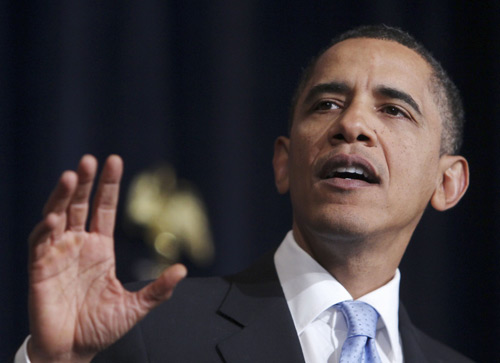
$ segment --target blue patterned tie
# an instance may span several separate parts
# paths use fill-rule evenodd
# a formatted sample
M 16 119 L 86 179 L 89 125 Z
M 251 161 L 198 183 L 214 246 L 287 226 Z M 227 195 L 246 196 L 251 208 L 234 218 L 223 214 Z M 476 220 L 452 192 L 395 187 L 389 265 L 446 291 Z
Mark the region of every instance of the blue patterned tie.
M 375 340 L 377 322 L 379 315 L 375 309 L 369 304 L 359 301 L 345 301 L 334 305 L 344 314 L 347 324 L 348 330 L 347 339 L 343 344 L 339 363 L 380 363 L 381 361 L 376 349 Z

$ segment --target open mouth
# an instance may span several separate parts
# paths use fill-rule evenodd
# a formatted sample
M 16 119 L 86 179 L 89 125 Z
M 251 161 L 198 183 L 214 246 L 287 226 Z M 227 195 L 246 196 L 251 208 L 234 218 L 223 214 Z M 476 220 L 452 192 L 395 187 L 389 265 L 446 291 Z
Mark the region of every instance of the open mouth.
M 369 164 L 363 160 L 346 160 L 346 158 L 332 158 L 323 164 L 322 168 L 320 169 L 319 178 L 324 180 L 329 179 L 336 178 L 348 180 L 359 180 L 371 184 L 377 184 L 380 182 L 379 178 Z

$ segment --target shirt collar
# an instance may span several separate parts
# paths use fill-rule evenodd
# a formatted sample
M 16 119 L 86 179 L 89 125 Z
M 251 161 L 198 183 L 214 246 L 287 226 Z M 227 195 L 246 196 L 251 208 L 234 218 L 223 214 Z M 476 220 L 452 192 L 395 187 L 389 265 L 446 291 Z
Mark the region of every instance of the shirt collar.
M 299 335 L 317 316 L 330 307 L 340 302 L 353 299 L 347 290 L 329 273 L 297 244 L 290 230 L 279 247 L 274 257 L 277 273 L 297 331 Z M 398 268 L 392 280 L 383 286 L 357 299 L 368 303 L 374 307 L 380 315 L 378 329 L 385 327 L 392 347 L 399 345 L 398 311 L 399 307 L 399 293 L 400 273 Z

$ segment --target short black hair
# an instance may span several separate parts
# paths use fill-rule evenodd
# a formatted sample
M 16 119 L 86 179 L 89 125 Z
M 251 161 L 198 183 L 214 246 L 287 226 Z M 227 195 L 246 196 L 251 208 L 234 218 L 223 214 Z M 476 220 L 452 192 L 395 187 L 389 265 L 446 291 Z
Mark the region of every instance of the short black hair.
M 463 138 L 463 131 L 465 120 L 463 105 L 458 89 L 441 65 L 424 46 L 408 33 L 398 28 L 382 24 L 380 25 L 367 25 L 358 27 L 347 31 L 332 39 L 329 45 L 320 51 L 316 56 L 311 59 L 309 63 L 303 71 L 292 99 L 290 112 L 289 125 L 289 130 L 291 130 L 296 106 L 298 99 L 303 92 L 314 71 L 318 59 L 329 49 L 336 44 L 348 39 L 363 38 L 367 38 L 394 41 L 414 51 L 422 57 L 430 66 L 432 70 L 431 79 L 431 90 L 435 95 L 438 108 L 442 119 L 441 154 L 457 154 L 462 146 Z

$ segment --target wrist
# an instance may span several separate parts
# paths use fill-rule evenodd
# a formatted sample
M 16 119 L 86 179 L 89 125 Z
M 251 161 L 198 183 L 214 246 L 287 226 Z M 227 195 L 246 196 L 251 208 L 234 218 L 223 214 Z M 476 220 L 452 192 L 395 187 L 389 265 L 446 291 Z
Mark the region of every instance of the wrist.
M 33 338 L 30 338 L 27 343 L 27 357 L 30 363 L 86 363 L 91 362 L 93 355 L 88 355 L 82 356 L 71 351 L 67 352 L 52 353 L 52 354 L 45 352 L 37 347 L 35 342 L 33 342 Z

